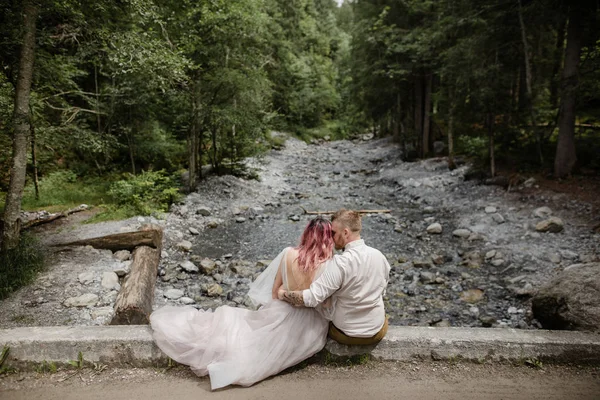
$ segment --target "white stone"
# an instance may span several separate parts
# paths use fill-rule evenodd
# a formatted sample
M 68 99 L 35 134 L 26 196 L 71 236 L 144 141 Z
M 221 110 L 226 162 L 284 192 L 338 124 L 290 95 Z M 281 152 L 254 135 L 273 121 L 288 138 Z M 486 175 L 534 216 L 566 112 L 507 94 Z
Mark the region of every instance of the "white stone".
M 493 206 L 486 206 L 485 208 L 485 212 L 488 214 L 496 213 L 497 212 L 497 208 Z
M 191 227 L 188 229 L 191 234 L 194 235 L 199 235 L 200 233 L 198 229 Z
M 467 229 L 461 228 L 462 229 L 457 229 L 453 231 L 453 236 L 459 237 L 462 238 L 467 238 L 471 235 L 471 231 Z
M 64 301 L 64 305 L 68 307 L 81 307 L 94 306 L 99 298 L 96 294 L 91 293 L 87 293 L 77 297 L 73 297 L 69 298 Z
M 485 255 L 485 259 L 490 259 L 494 258 L 495 254 L 496 256 L 497 251 L 495 250 L 492 250 L 488 251 Z
M 442 229 L 443 231 L 441 224 L 437 223 L 433 223 L 427 227 L 427 233 L 432 234 L 438 234 L 442 233 Z
M 176 289 L 169 289 L 164 293 L 164 297 L 165 297 L 171 300 L 176 300 L 182 297 L 183 297 L 184 293 L 182 290 Z
M 243 217 L 238 217 L 234 220 L 238 223 L 242 223 L 246 221 L 247 220 Z
M 182 297 L 178 300 L 183 304 L 186 305 L 194 304 L 195 302 L 196 301 L 191 298 L 187 297 Z
M 514 314 L 518 313 L 518 309 L 515 307 L 509 307 L 508 309 L 508 313 L 510 314 Z
M 113 258 L 114 258 L 119 261 L 123 261 L 127 260 L 131 257 L 131 253 L 127 250 L 119 250 L 113 254 Z
M 492 261 L 491 264 L 497 267 L 502 265 L 504 264 L 504 260 L 502 259 L 496 259 Z
M 104 272 L 103 275 L 101 285 L 105 288 L 111 290 L 113 289 L 118 290 L 120 289 L 119 279 L 117 274 L 116 273 L 112 271 L 107 271 L 109 272 Z
M 552 215 L 552 211 L 549 207 L 545 206 L 537 208 L 533 211 L 534 216 L 538 217 L 539 218 L 546 218 Z
M 494 213 L 492 216 L 492 218 L 496 223 L 501 224 L 505 222 L 505 220 L 503 216 L 502 215 L 498 213 Z
M 122 277 L 126 276 L 130 271 L 131 260 L 127 260 L 120 263 L 115 267 L 114 266 L 113 272 L 117 274 L 117 276 Z
M 573 260 L 578 258 L 578 254 L 570 250 L 560 250 L 560 254 L 562 258 L 570 260 Z
M 93 272 L 83 272 L 85 273 L 81 273 L 78 275 L 78 279 L 80 283 L 86 285 L 92 283 L 94 280 L 95 276 Z
M 179 264 L 180 267 L 187 272 L 194 273 L 195 273 L 199 272 L 199 268 L 192 262 L 188 260 L 187 260 L 180 263 Z
M 191 251 L 192 245 L 192 243 L 184 240 L 178 243 L 177 243 L 176 247 L 180 249 L 181 250 L 188 252 Z

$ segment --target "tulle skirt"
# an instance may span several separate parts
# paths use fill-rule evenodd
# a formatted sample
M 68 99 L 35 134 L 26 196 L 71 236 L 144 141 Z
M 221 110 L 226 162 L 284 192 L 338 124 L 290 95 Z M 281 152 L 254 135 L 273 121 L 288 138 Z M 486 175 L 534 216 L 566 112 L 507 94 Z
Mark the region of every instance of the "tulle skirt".
M 320 351 L 325 345 L 328 326 L 328 322 L 313 309 L 295 307 L 278 300 L 274 300 L 255 311 L 227 306 L 221 306 L 214 310 L 198 310 L 190 306 L 166 306 L 152 313 L 150 319 L 155 341 L 161 350 L 175 361 L 188 365 L 199 376 L 209 375 L 213 390 L 232 384 L 248 386 L 277 373 L 306 359 Z

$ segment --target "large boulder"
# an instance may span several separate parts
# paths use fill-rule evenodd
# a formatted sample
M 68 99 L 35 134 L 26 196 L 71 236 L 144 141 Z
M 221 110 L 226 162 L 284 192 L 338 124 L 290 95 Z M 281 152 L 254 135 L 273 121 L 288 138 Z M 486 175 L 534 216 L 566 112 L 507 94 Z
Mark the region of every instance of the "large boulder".
M 600 332 L 600 263 L 589 263 L 585 264 L 576 264 L 568 267 L 549 283 L 540 289 L 533 298 L 532 307 L 535 318 L 541 323 L 544 328 L 551 329 L 582 330 Z

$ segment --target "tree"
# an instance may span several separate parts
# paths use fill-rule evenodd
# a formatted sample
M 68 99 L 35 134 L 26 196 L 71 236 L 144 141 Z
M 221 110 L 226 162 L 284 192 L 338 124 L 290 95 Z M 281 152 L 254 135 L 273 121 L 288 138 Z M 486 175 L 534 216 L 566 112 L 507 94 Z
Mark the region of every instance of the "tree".
M 36 21 L 38 13 L 38 6 L 34 0 L 24 0 L 22 9 L 23 21 L 23 39 L 21 48 L 17 83 L 15 93 L 13 117 L 13 153 L 9 189 L 7 193 L 3 218 L 4 224 L 2 234 L 2 251 L 12 249 L 18 245 L 20 236 L 20 223 L 21 201 L 25 184 L 27 157 L 28 141 L 30 129 L 30 108 L 29 103 L 33 72 L 35 51 Z
M 576 115 L 575 111 L 577 94 L 578 79 L 580 58 L 582 46 L 582 36 L 585 28 L 584 24 L 585 18 L 584 13 L 591 11 L 590 8 L 582 7 L 577 4 L 572 4 L 569 8 L 569 16 L 567 32 L 567 42 L 564 60 L 563 78 L 561 103 L 559 117 L 559 133 L 554 166 L 554 174 L 556 178 L 565 178 L 570 174 L 577 160 L 575 145 L 575 121 Z

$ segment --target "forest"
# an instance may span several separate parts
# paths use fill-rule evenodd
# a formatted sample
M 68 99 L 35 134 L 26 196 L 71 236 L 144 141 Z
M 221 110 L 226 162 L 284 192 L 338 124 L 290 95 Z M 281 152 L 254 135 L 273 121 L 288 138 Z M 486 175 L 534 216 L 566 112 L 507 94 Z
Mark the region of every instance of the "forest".
M 346 0 L 339 4 L 333 0 L 96 0 L 5 0 L 0 7 L 0 203 L 3 252 L 17 247 L 21 235 L 20 217 L 21 210 L 64 209 L 83 203 L 104 207 L 106 219 L 166 211 L 182 192 L 196 190 L 207 167 L 218 173 L 248 174 L 239 162 L 282 145 L 270 132 L 287 132 L 309 142 L 312 138 L 345 139 L 367 132 L 401 142 L 403 160 L 447 155 L 449 169 L 455 168 L 456 157 L 466 157 L 488 177 L 535 170 L 557 179 L 569 179 L 575 174 L 597 176 L 600 166 L 600 31 L 597 23 L 598 2 L 589 0 Z

